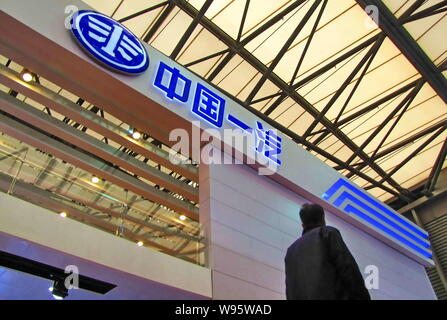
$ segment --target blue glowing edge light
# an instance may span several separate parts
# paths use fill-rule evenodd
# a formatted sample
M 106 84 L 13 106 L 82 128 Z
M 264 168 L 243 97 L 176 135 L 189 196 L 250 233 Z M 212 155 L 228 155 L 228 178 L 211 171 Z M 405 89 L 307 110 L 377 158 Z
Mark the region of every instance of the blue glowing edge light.
M 427 258 L 431 259 L 433 254 L 429 251 L 424 249 L 430 247 L 428 242 L 423 240 L 428 238 L 428 234 L 423 230 L 416 227 L 367 194 L 363 192 L 340 177 L 322 196 L 323 199 L 328 201 L 341 187 L 345 187 L 361 198 L 367 201 L 395 220 L 398 221 L 407 228 L 419 236 L 424 239 L 419 239 L 407 231 L 403 232 L 401 231 L 406 230 L 400 227 L 396 228 L 398 225 L 393 222 L 389 224 L 390 220 L 384 216 L 380 217 L 380 213 L 370 208 L 367 211 L 371 213 L 383 221 L 388 225 L 398 230 L 418 243 L 416 244 L 397 233 L 385 225 L 377 221 L 363 212 L 351 205 L 350 204 L 346 205 L 343 211 L 349 214 L 353 214 L 362 220 L 384 232 L 405 246 L 412 249 Z M 332 204 L 336 207 L 339 207 L 342 203 L 345 197 L 342 195 L 347 192 L 343 192 Z M 355 197 L 350 197 L 350 200 L 358 205 L 362 202 L 357 199 L 352 200 Z M 367 204 L 360 206 L 363 208 L 367 208 Z

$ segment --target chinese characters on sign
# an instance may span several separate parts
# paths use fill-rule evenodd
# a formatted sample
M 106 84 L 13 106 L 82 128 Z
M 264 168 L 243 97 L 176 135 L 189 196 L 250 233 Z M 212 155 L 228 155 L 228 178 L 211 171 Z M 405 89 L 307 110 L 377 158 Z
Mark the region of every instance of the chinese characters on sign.
M 177 100 L 184 103 L 188 101 L 191 84 L 191 80 L 187 79 L 187 78 L 180 74 L 180 70 L 170 67 L 161 61 L 155 78 L 154 85 L 166 93 L 166 97 L 172 100 Z
M 223 118 L 225 107 L 225 100 L 216 94 L 199 83 L 197 85 L 193 105 L 192 112 L 206 121 L 212 125 L 219 128 L 222 127 L 223 122 Z
M 197 82 L 193 96 L 192 113 L 216 128 L 221 128 L 223 125 L 226 101 L 220 95 Z M 182 74 L 178 68 L 168 66 L 165 62 L 160 62 L 156 74 L 154 82 L 154 86 L 164 92 L 166 98 L 183 103 L 189 102 L 192 81 Z M 282 139 L 271 129 L 264 129 L 262 122 L 256 121 L 256 131 L 232 114 L 228 114 L 226 119 L 230 124 L 239 128 L 249 134 L 255 134 L 256 142 L 256 151 L 264 156 L 278 166 L 281 165 L 281 161 L 278 157 L 281 152 L 281 145 Z
M 264 156 L 276 162 L 277 166 L 281 164 L 281 162 L 278 158 L 278 155 L 281 151 L 281 143 L 282 139 L 278 136 L 276 134 L 273 130 L 269 129 L 270 130 L 265 130 L 262 125 L 259 121 L 257 121 L 256 136 L 256 151 L 264 154 Z
M 281 139 L 272 129 L 264 129 L 263 124 L 256 120 L 256 128 L 254 129 L 230 113 L 225 117 L 226 100 L 217 92 L 198 82 L 194 83 L 178 69 L 160 61 L 154 80 L 154 86 L 162 91 L 168 99 L 185 104 L 192 100 L 192 113 L 215 128 L 222 128 L 224 120 L 227 120 L 229 124 L 238 128 L 247 134 L 254 135 L 256 152 L 260 154 L 277 166 L 282 164 L 278 157 L 281 152 Z M 78 42 L 86 51 L 104 64 L 116 70 L 130 74 L 137 74 L 147 70 L 149 63 L 149 58 L 145 49 L 139 39 L 120 23 L 109 17 L 97 12 L 86 10 L 81 10 L 76 12 L 70 20 L 72 33 Z

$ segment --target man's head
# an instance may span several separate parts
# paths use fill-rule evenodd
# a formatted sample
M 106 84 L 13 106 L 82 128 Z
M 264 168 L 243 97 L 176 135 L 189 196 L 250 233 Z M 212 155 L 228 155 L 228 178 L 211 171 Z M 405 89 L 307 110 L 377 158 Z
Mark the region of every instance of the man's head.
M 299 214 L 301 219 L 303 228 L 306 229 L 314 227 L 321 226 L 325 225 L 325 220 L 324 211 L 322 207 L 320 205 L 316 204 L 304 204 L 301 209 Z

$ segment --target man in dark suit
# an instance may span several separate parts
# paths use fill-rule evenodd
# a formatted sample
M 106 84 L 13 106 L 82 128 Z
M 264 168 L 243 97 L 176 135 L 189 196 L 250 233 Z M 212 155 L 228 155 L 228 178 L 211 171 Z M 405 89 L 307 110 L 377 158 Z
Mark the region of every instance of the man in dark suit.
M 362 275 L 356 262 L 343 240 L 339 231 L 335 227 L 326 226 L 323 208 L 317 204 L 306 204 L 301 208 L 300 213 L 303 229 L 303 235 L 288 248 L 285 260 L 286 282 L 286 296 L 288 300 L 347 300 L 351 299 L 362 300 L 370 300 L 370 296 L 365 286 Z

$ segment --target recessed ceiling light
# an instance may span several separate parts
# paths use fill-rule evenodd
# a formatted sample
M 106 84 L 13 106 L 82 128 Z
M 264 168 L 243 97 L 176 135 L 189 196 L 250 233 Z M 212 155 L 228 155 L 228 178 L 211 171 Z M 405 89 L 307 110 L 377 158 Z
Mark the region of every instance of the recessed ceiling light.
M 95 184 L 99 182 L 100 180 L 98 177 L 94 176 L 91 178 L 91 182 L 95 183 Z
M 186 216 L 184 215 L 180 215 L 179 219 L 183 221 L 187 220 L 186 219 Z
M 21 77 L 23 81 L 28 82 L 32 81 L 34 77 L 32 73 L 29 70 L 25 69 L 21 72 Z
M 67 214 L 66 212 L 60 212 L 59 215 L 64 218 L 68 215 Z
M 141 138 L 141 133 L 137 131 L 134 131 L 132 134 L 133 139 L 137 140 Z
M 143 242 L 142 241 L 138 241 L 137 244 L 137 246 L 141 246 L 139 247 L 143 246 Z

